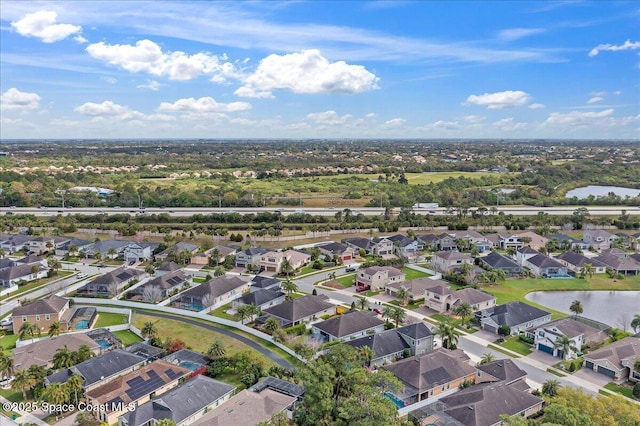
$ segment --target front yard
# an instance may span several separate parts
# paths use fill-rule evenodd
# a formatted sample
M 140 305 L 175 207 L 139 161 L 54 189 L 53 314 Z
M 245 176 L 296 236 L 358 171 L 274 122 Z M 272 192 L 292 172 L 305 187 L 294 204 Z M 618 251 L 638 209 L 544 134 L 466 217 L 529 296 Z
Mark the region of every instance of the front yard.
M 0 337 L 0 347 L 1 347 L 5 350 L 11 350 L 14 348 L 19 337 L 18 335 L 14 335 L 11 331 L 9 333 L 2 337 Z
M 527 343 L 520 340 L 518 336 L 514 336 L 507 339 L 502 343 L 497 343 L 501 346 L 512 351 L 522 355 L 526 356 L 532 353 L 532 346 Z

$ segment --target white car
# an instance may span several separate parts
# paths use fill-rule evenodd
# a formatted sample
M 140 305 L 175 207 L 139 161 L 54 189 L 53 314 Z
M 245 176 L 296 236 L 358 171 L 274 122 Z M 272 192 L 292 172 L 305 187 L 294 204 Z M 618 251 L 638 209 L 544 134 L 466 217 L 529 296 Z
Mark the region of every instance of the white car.
M 78 280 L 79 279 L 83 279 L 88 277 L 88 274 L 86 273 L 81 273 L 77 275 Z
M 11 317 L 7 317 L 9 318 L 5 318 L 0 321 L 0 326 L 5 326 L 14 324 L 13 323 L 13 318 Z

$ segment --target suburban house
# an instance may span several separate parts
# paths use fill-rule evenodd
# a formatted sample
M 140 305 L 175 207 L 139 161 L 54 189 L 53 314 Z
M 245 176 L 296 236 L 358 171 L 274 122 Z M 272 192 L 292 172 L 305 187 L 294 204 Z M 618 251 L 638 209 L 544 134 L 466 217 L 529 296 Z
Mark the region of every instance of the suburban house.
M 76 255 L 78 254 L 87 247 L 93 243 L 91 241 L 80 239 L 72 238 L 68 239 L 60 244 L 56 245 L 55 255 L 59 256 L 70 255 Z
M 491 250 L 493 247 L 493 243 L 483 235 L 473 230 L 468 230 L 464 231 L 460 231 L 450 235 L 456 240 L 460 239 L 468 241 L 470 245 L 477 248 L 480 252 Z
M 416 235 L 416 241 L 418 242 L 418 246 L 419 250 L 437 250 L 438 246 L 437 247 L 438 236 L 431 234 Z
M 290 300 L 264 310 L 265 315 L 256 320 L 262 324 L 270 317 L 274 317 L 280 322 L 283 327 L 287 327 L 304 323 L 317 319 L 324 315 L 336 315 L 336 306 L 328 301 L 328 297 L 322 296 L 307 295 L 302 297 Z
M 191 285 L 190 277 L 181 269 L 158 276 L 140 285 L 128 292 L 131 298 L 139 299 L 145 302 L 156 303 L 165 298 L 175 291 L 182 289 L 186 285 Z
M 385 266 L 374 266 L 359 270 L 355 280 L 355 285 L 361 287 L 370 286 L 372 290 L 379 290 L 390 284 L 401 282 L 405 281 L 405 274 L 397 268 Z
M 277 290 L 281 289 L 282 282 L 279 280 L 271 277 L 261 276 L 257 276 L 252 277 L 250 284 L 250 291 L 252 292 L 256 291 L 269 289 L 273 290 Z
M 411 356 L 424 354 L 432 351 L 434 344 L 434 335 L 424 322 L 420 322 L 366 336 L 353 340 L 343 342 L 357 349 L 367 345 L 374 352 L 374 356 L 370 362 L 370 366 L 377 367 L 393 362 L 406 356 Z
M 123 291 L 126 286 L 146 276 L 146 272 L 136 269 L 123 266 L 98 277 L 88 283 L 79 289 L 78 293 L 82 294 L 106 296 L 112 297 Z
M 132 242 L 121 240 L 106 240 L 104 241 L 97 241 L 88 246 L 85 246 L 80 252 L 81 255 L 87 258 L 100 258 L 104 259 L 109 258 L 115 259 L 121 256 L 124 250 Z
M 28 243 L 28 247 L 29 251 L 35 253 L 33 254 L 40 255 L 46 253 L 55 253 L 56 247 L 60 245 L 69 240 L 70 239 L 66 237 L 56 236 L 41 236 L 31 239 Z
M 55 383 L 66 383 L 69 378 L 74 374 L 78 374 L 83 378 L 82 389 L 88 391 L 109 382 L 119 376 L 132 372 L 141 367 L 146 363 L 146 358 L 126 351 L 121 349 L 114 349 L 103 354 L 89 359 L 73 366 L 56 372 L 45 378 L 45 385 L 49 385 Z
M 541 253 L 527 246 L 519 248 L 516 252 L 516 261 L 519 265 L 524 266 L 525 262 L 529 259 L 537 255 L 541 254 Z
M 207 413 L 229 400 L 233 395 L 235 387 L 202 375 L 198 375 L 177 387 L 141 405 L 119 417 L 118 426 L 146 426 L 162 419 L 171 419 L 176 426 L 186 426 L 201 418 Z
M 118 417 L 128 412 L 128 404 L 132 403 L 139 406 L 153 398 L 160 395 L 177 386 L 180 379 L 189 375 L 191 370 L 170 364 L 162 360 L 157 360 L 127 374 L 119 376 L 111 381 L 95 388 L 85 393 L 88 404 L 99 408 L 93 412 L 101 422 L 112 424 L 117 422 Z
M 212 279 L 189 289 L 177 295 L 171 304 L 176 307 L 193 310 L 200 311 L 204 309 L 211 310 L 237 299 L 249 290 L 249 282 L 237 276 L 230 276 L 224 275 Z
M 28 322 L 37 326 L 40 331 L 46 333 L 49 328 L 54 322 L 58 322 L 62 330 L 67 330 L 69 326 L 70 315 L 69 300 L 55 295 L 49 296 L 15 308 L 12 313 L 13 325 L 13 334 L 18 335 L 23 324 Z
M 64 334 L 39 340 L 29 344 L 14 348 L 12 357 L 14 369 L 25 370 L 34 365 L 50 368 L 53 362 L 53 357 L 57 350 L 65 347 L 71 351 L 77 351 L 83 345 L 87 345 L 93 353 L 97 353 L 100 349 L 98 343 L 84 333 L 74 333 L 72 334 Z
M 596 250 L 602 250 L 610 248 L 612 244 L 618 237 L 604 230 L 588 230 L 583 233 L 582 241 L 586 243 L 590 247 Z
M 526 245 L 524 243 L 518 235 L 497 234 L 496 242 L 496 246 L 501 249 L 506 250 L 510 248 L 518 249 Z
M 558 249 L 567 250 L 572 250 L 577 249 L 582 250 L 586 250 L 589 248 L 589 244 L 583 241 L 575 239 L 564 234 L 551 234 L 546 237 L 550 243 L 553 242 Z
M 294 383 L 268 376 L 250 388 L 242 391 L 231 398 L 228 402 L 215 408 L 190 425 L 195 426 L 245 426 L 262 424 L 268 422 L 274 415 L 284 412 L 287 418 L 291 418 L 296 403 L 302 399 L 305 388 Z
M 16 264 L 19 262 L 14 262 L 14 265 L 6 267 L 0 268 L 0 285 L 5 288 L 7 288 L 15 286 L 22 282 L 28 282 L 47 277 L 48 276 L 49 268 L 40 263 L 26 264 Z
M 414 259 L 418 256 L 419 252 L 419 243 L 416 241 L 403 235 L 399 234 L 388 237 L 387 238 L 393 242 L 394 246 L 395 254 L 401 257 L 409 259 Z
M 367 335 L 379 333 L 384 331 L 384 321 L 380 320 L 377 314 L 371 311 L 352 311 L 336 317 L 316 323 L 312 327 L 312 335 L 319 336 L 326 341 L 331 341 L 338 340 L 343 341 L 352 340 Z
M 531 257 L 524 261 L 523 267 L 529 268 L 530 272 L 536 276 L 546 278 L 562 276 L 568 276 L 568 269 L 565 265 L 549 257 L 542 254 L 538 254 Z
M 235 254 L 238 249 L 230 247 L 219 245 L 201 253 L 198 253 L 191 257 L 190 263 L 196 265 L 200 265 L 205 266 L 209 264 L 209 257 L 215 263 L 219 264 L 224 262 L 227 256 Z M 213 257 L 217 251 L 217 259 Z
M 601 343 L 605 341 L 607 337 L 607 333 L 571 318 L 563 318 L 548 323 L 531 331 L 533 335 L 535 348 L 539 350 L 560 358 L 575 358 L 580 353 L 583 346 L 592 343 Z M 562 347 L 556 347 L 556 341 L 562 336 L 566 336 L 570 339 L 572 344 L 578 351 L 578 353 L 569 348 L 569 353 L 565 354 Z
M 480 321 L 482 330 L 483 329 L 497 334 L 500 326 L 505 325 L 509 327 L 512 335 L 516 335 L 530 328 L 542 325 L 551 321 L 551 313 L 519 301 L 513 301 L 477 312 L 475 316 Z
M 153 255 L 153 251 L 159 246 L 159 243 L 147 242 L 142 242 L 138 243 L 131 243 L 124 248 L 123 253 L 123 257 L 124 261 L 129 262 L 139 262 L 152 259 Z
M 341 243 L 332 242 L 316 246 L 320 252 L 324 256 L 328 256 L 332 257 L 335 256 L 343 262 L 346 262 L 354 259 L 358 256 L 358 252 L 352 247 Z
M 469 288 L 462 289 L 455 291 L 451 291 L 446 282 L 438 280 L 431 281 L 439 281 L 436 285 L 425 290 L 424 295 L 425 301 L 424 306 L 439 313 L 444 313 L 452 311 L 458 306 L 463 303 L 467 303 L 474 312 L 477 311 L 490 308 L 496 305 L 496 300 L 495 296 L 477 289 Z
M 529 386 L 526 382 L 527 373 L 516 365 L 512 359 L 506 358 L 488 362 L 488 363 L 476 365 L 477 373 L 475 383 L 477 384 L 490 382 L 491 383 L 503 382 L 508 385 L 519 383 L 522 390 L 529 390 Z
M 304 253 L 294 250 L 288 250 L 284 252 L 275 252 L 273 251 L 265 253 L 260 257 L 260 267 L 265 271 L 279 273 L 281 272 L 282 265 L 285 259 L 288 261 L 294 271 L 301 268 L 309 263 L 311 258 L 309 254 Z
M 26 235 L 22 235 L 0 234 L 0 249 L 4 250 L 8 254 L 16 253 L 23 250 L 28 249 L 28 243 L 35 237 Z
M 440 251 L 434 254 L 431 260 L 432 268 L 438 271 L 445 272 L 450 272 L 454 269 L 459 268 L 463 264 L 473 265 L 473 259 L 469 256 L 463 253 L 453 250 L 449 251 Z
M 493 251 L 486 256 L 479 258 L 483 265 L 491 270 L 501 270 L 505 272 L 506 276 L 511 277 L 520 275 L 522 272 L 521 266 L 511 259 L 497 252 Z
M 389 255 L 394 253 L 394 246 L 392 241 L 384 237 L 381 237 L 370 239 L 356 237 L 354 238 L 343 239 L 342 243 L 352 247 L 356 250 L 365 250 L 366 254 L 381 255 Z
M 160 276 L 164 274 L 170 273 L 182 269 L 178 264 L 172 261 L 168 261 L 170 262 L 165 262 L 161 264 L 158 268 L 155 269 L 155 276 Z
M 596 260 L 604 264 L 611 269 L 617 274 L 626 275 L 637 275 L 640 271 L 640 263 L 625 253 L 621 255 L 617 252 L 604 252 L 594 258 Z
M 440 251 L 451 251 L 458 250 L 458 247 L 456 239 L 452 234 L 442 233 L 437 236 L 436 244 L 436 248 Z
M 440 280 L 431 279 L 427 277 L 415 279 L 414 280 L 391 283 L 386 285 L 386 293 L 395 297 L 397 292 L 402 288 L 406 289 L 409 292 L 412 299 L 418 299 L 424 296 L 425 291 L 428 289 L 438 285 L 446 285 L 446 283 Z
M 248 293 L 232 302 L 232 308 L 235 309 L 242 305 L 256 305 L 261 311 L 284 302 L 286 297 L 285 293 L 276 289 L 265 289 Z
M 636 382 L 640 381 L 640 373 L 634 371 L 634 363 L 640 356 L 640 337 L 633 336 L 622 339 L 606 346 L 601 349 L 585 355 L 583 368 L 589 369 L 605 375 L 615 380 L 626 379 Z
M 237 267 L 248 268 L 250 265 L 257 268 L 259 266 L 261 257 L 264 254 L 268 252 L 268 250 L 263 248 L 253 247 L 252 247 L 236 252 L 235 257 L 235 266 Z
M 556 260 L 566 266 L 572 275 L 580 275 L 586 264 L 590 264 L 594 269 L 594 273 L 605 273 L 607 266 L 601 262 L 593 258 L 588 258 L 581 254 L 573 252 L 564 252 L 555 257 Z
M 188 253 L 189 255 L 193 255 L 197 254 L 200 249 L 199 245 L 188 243 L 183 242 L 179 242 L 173 246 L 155 255 L 155 260 L 166 260 L 170 254 L 177 253 Z
M 431 352 L 399 361 L 395 363 L 381 367 L 396 376 L 404 385 L 404 389 L 395 393 L 395 397 L 406 405 L 412 404 L 438 395 L 456 392 L 464 382 L 474 382 L 476 375 L 476 369 L 469 364 L 470 358 L 461 350 L 455 350 L 451 351 L 443 348 L 439 348 Z

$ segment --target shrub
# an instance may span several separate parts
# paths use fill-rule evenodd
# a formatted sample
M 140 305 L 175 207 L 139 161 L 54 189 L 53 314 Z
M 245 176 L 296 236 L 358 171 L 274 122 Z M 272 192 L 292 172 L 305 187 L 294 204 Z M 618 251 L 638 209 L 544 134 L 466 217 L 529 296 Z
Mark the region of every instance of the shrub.
M 572 361 L 569 365 L 568 371 L 571 372 L 575 372 L 576 370 L 576 364 L 573 362 Z
M 305 334 L 306 330 L 306 325 L 304 324 L 300 324 L 295 326 L 289 327 L 283 330 L 288 334 L 294 334 L 299 336 Z
M 639 382 L 635 384 L 632 391 L 632 394 L 635 398 L 640 399 L 640 382 Z
M 534 344 L 534 339 L 532 338 L 530 338 L 522 334 L 518 336 L 519 340 L 532 345 Z

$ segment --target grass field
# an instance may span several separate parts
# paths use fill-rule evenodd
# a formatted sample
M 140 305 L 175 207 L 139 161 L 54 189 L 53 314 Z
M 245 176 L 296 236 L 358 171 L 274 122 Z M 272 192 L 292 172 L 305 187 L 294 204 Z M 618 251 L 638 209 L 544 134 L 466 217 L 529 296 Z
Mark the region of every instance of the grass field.
M 131 344 L 143 341 L 143 339 L 142 339 L 134 333 L 129 330 L 124 330 L 122 331 L 115 331 L 114 334 L 115 335 L 121 340 L 123 345 L 127 346 Z
M 128 315 L 116 313 L 98 312 L 98 318 L 94 327 L 97 328 L 105 327 L 115 325 L 126 324 L 128 319 L 127 316 Z
M 5 350 L 10 350 L 14 348 L 15 348 L 16 342 L 17 341 L 19 336 L 12 333 L 11 333 L 1 337 L 0 338 L 0 347 L 1 347 Z
M 229 303 L 209 312 L 209 315 L 211 315 L 226 319 L 233 321 L 237 321 L 237 319 L 234 315 L 228 314 L 225 311 L 230 308 L 233 304 Z
M 402 271 L 405 275 L 405 281 L 408 281 L 420 278 L 427 277 L 428 277 L 432 275 L 423 272 L 408 268 L 404 267 L 406 268 L 402 268 Z
M 355 279 L 356 275 L 357 274 L 348 274 L 350 275 L 345 275 L 340 277 L 336 279 L 337 282 L 342 285 L 346 288 L 353 286 L 353 280 Z

